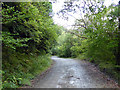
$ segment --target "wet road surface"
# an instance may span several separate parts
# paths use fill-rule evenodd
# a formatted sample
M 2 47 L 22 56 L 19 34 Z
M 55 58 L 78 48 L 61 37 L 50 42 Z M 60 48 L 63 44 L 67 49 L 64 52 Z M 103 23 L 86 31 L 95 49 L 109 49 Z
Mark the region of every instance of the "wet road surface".
M 54 56 L 50 58 L 55 61 L 55 63 L 51 69 L 44 77 L 45 78 L 42 78 L 32 87 L 37 88 L 118 88 L 115 82 L 107 77 L 107 76 L 102 73 L 94 66 L 89 63 L 88 63 L 85 61 L 71 59 L 61 58 L 56 57 L 58 56 Z

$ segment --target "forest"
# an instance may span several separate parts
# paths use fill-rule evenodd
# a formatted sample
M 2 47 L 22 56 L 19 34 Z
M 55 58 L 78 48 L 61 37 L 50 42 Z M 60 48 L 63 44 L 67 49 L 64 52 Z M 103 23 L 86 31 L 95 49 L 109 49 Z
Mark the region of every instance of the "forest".
M 64 28 L 61 35 L 60 34 L 57 40 L 56 46 L 52 49 L 53 55 L 57 55 L 60 57 L 64 57 L 68 58 L 69 57 L 74 58 L 78 58 L 82 60 L 86 60 L 89 61 L 99 67 L 101 71 L 105 72 L 107 74 L 111 77 L 115 79 L 120 83 L 120 20 L 119 15 L 120 17 L 120 10 L 119 12 L 120 6 L 120 1 L 118 6 L 117 6 L 113 4 L 108 7 L 105 6 L 103 2 L 87 1 L 83 0 L 83 8 L 82 5 L 78 2 L 76 3 L 75 1 L 71 2 L 65 2 L 64 7 L 59 13 L 63 15 L 63 18 L 68 19 L 67 15 L 70 15 L 70 12 L 79 13 L 80 16 L 81 14 L 81 18 L 79 20 L 76 16 L 76 21 L 74 25 L 74 29 L 68 30 Z M 83 14 L 80 13 L 83 12 Z
M 50 18 L 50 14 L 52 11 L 52 6 L 50 2 L 6 2 L 2 3 L 2 50 L 2 88 L 16 88 L 19 86 L 26 85 L 30 85 L 30 80 L 50 66 L 51 62 L 52 62 L 50 58 L 50 50 L 53 44 L 58 36 L 57 34 L 58 32 L 59 26 L 55 25 L 51 17 Z
M 107 7 L 100 2 L 94 2 L 89 1 L 84 1 L 84 7 L 80 7 L 80 3 L 70 2 L 65 2 L 64 8 L 59 12 L 63 18 L 67 19 L 66 15 L 70 12 L 79 12 L 83 11 L 84 15 L 81 15 L 82 18 L 78 19 L 77 17 L 74 26 L 75 28 L 69 30 L 65 28 L 54 23 L 53 19 L 51 15 L 52 11 L 52 2 L 3 2 L 2 5 L 2 42 L 2 70 L 0 70 L 2 77 L 2 84 L 1 88 L 5 89 L 6 88 L 18 88 L 27 85 L 31 85 L 30 80 L 34 78 L 41 73 L 50 67 L 53 61 L 49 58 L 53 55 L 66 58 L 77 58 L 81 60 L 85 60 L 89 61 L 99 67 L 101 71 L 102 71 L 109 75 L 113 78 L 119 83 L 120 77 L 120 25 L 120 19 L 119 5 L 117 6 L 111 5 Z

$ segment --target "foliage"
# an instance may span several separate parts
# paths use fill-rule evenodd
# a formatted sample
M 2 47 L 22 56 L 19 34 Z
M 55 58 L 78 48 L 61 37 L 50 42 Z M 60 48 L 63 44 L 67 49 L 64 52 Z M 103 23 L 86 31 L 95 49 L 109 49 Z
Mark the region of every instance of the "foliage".
M 78 56 L 80 58 L 86 59 L 98 65 L 101 69 L 102 70 L 110 74 L 115 78 L 119 78 L 119 73 L 120 75 L 119 69 L 120 71 L 119 65 L 120 67 L 119 50 L 119 45 L 120 41 L 119 36 L 120 36 L 119 31 L 120 33 L 118 26 L 118 15 L 119 17 L 118 7 L 113 5 L 106 7 L 103 2 L 99 1 L 98 3 L 96 0 L 90 0 L 86 1 L 85 0 L 81 1 L 81 3 L 78 1 L 69 2 L 65 2 L 64 9 L 63 9 L 59 12 L 62 13 L 65 18 L 69 18 L 66 16 L 70 14 L 70 12 L 72 12 L 77 14 L 81 17 L 80 18 L 74 17 L 76 18 L 76 22 L 74 26 L 76 26 L 75 29 L 70 31 L 72 32 L 76 30 L 76 32 L 77 34 L 74 33 L 74 35 L 76 35 L 78 34 L 82 37 L 85 37 L 85 39 L 79 39 L 77 40 L 81 43 L 79 44 L 74 42 L 74 44 L 75 46 L 70 47 L 74 56 Z M 62 47 L 61 50 L 64 50 Z M 70 39 L 71 41 L 69 42 L 72 42 L 72 40 Z M 82 3 L 83 5 L 80 4 Z
M 7 3 L 7 2 L 3 4 L 3 8 L 2 12 L 3 16 L 3 45 L 10 46 L 10 48 L 16 49 L 18 47 L 24 47 L 28 50 L 30 49 L 34 52 L 38 52 L 37 50 L 42 51 L 47 51 L 47 50 L 52 43 L 55 39 L 57 37 L 55 29 L 56 29 L 51 18 L 50 19 L 49 14 L 51 11 L 51 7 L 49 3 L 50 2 L 43 2 L 39 3 L 35 2 L 29 3 L 31 2 L 26 3 L 22 2 L 21 3 L 15 2 L 11 2 Z M 33 45 L 30 44 L 33 43 Z M 35 49 L 33 48 L 36 48 L 36 50 Z M 39 7 L 41 8 L 38 8 Z M 20 46 L 21 45 L 23 46 Z
M 57 40 L 57 44 L 53 49 L 53 53 L 61 57 L 77 57 L 78 54 L 82 52 L 80 46 L 78 45 L 81 45 L 79 41 L 80 39 L 76 36 L 71 34 L 64 31 L 63 31 L 61 35 L 60 34 Z
M 30 85 L 30 80 L 34 78 L 34 76 L 35 76 L 45 70 L 50 66 L 51 62 L 51 61 L 48 55 L 45 55 L 49 53 L 52 46 L 56 40 L 60 28 L 56 25 L 54 24 L 53 20 L 50 15 L 52 11 L 52 6 L 50 2 L 5 2 L 3 3 L 2 4 L 2 47 L 3 45 L 2 54 L 3 60 L 2 64 L 3 74 L 3 88 L 16 88 L 20 86 L 26 85 Z
M 2 80 L 3 80 L 3 85 L 2 83 L 3 88 L 16 88 L 20 86 L 27 85 L 31 85 L 31 84 L 30 80 L 34 78 L 34 77 L 42 72 L 48 68 L 51 64 L 51 60 L 49 56 L 50 55 L 38 56 L 39 57 L 34 56 L 20 55 L 19 53 L 19 57 L 17 54 L 14 53 L 14 55 L 16 55 L 16 57 L 14 56 L 12 59 L 15 61 L 10 63 L 12 64 L 10 64 L 6 62 L 5 63 L 4 67 L 2 68 L 6 67 L 8 67 L 4 69 Z M 22 61 L 19 60 L 24 60 L 24 62 Z M 10 67 L 10 71 L 9 69 Z

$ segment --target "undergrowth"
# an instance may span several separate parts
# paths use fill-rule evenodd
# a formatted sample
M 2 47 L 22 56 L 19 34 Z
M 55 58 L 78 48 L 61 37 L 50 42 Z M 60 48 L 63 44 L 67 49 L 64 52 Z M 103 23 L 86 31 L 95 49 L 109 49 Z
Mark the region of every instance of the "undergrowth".
M 113 63 L 109 62 L 105 62 L 101 61 L 101 63 L 99 60 L 99 64 L 97 61 L 93 60 L 90 58 L 89 59 L 85 56 L 84 52 L 83 54 L 81 54 L 76 58 L 82 60 L 86 60 L 92 63 L 93 63 L 99 67 L 100 71 L 104 72 L 106 74 L 111 78 L 113 78 L 120 86 L 120 71 L 117 70 L 118 67 L 116 67 L 118 66 Z
M 8 57 L 12 59 L 12 61 L 8 62 L 4 60 L 3 63 L 2 80 L 3 84 L 2 82 L 2 87 L 3 89 L 8 88 L 16 88 L 21 87 L 27 85 L 31 85 L 31 84 L 30 80 L 34 78 L 37 75 L 44 71 L 51 65 L 52 61 L 50 58 L 50 55 L 44 55 L 36 56 L 24 55 L 26 54 L 22 55 L 17 53 L 15 54 L 14 52 L 14 56 L 12 55 L 11 55 Z

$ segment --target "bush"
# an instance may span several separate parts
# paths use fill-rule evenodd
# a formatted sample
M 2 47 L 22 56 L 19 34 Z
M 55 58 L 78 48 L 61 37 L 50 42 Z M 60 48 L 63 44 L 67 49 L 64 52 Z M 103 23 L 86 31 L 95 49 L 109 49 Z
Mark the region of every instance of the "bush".
M 53 60 L 51 60 L 49 55 L 39 56 L 29 56 L 25 55 L 26 58 L 24 58 L 24 56 L 19 54 L 20 58 L 19 59 L 21 58 L 21 60 L 14 60 L 17 62 L 17 64 L 14 64 L 16 63 L 10 65 L 9 62 L 3 62 L 5 63 L 3 67 L 3 72 L 4 70 L 3 77 L 3 88 L 16 88 L 20 86 L 27 85 L 31 85 L 30 80 L 34 78 L 37 75 L 44 71 L 51 65 L 52 61 Z M 16 59 L 16 57 L 13 57 L 13 59 Z M 18 62 L 16 61 L 20 61 L 21 62 Z M 15 67 L 12 66 L 14 65 Z M 10 71 L 9 69 L 10 67 Z M 5 68 L 6 67 L 8 68 Z

